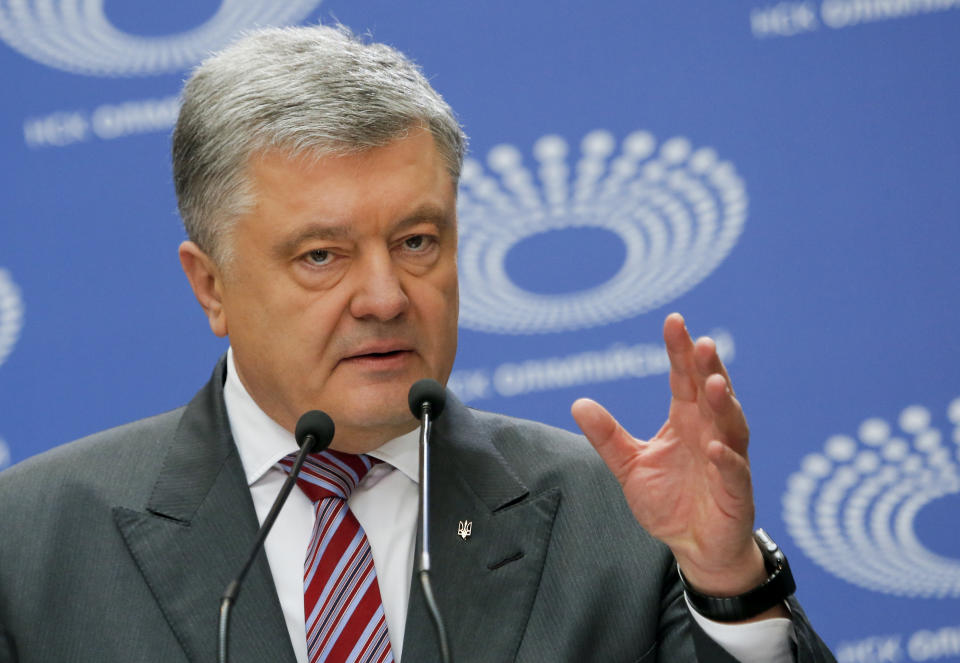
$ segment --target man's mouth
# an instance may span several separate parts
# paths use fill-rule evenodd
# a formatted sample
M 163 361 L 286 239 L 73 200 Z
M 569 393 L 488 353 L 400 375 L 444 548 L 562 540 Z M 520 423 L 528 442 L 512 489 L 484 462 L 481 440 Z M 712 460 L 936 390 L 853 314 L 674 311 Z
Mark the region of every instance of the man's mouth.
M 410 351 L 404 350 L 392 350 L 394 351 L 376 352 L 366 353 L 354 355 L 346 358 L 349 359 L 365 359 L 363 358 L 377 359 L 388 358 L 397 356 Z
M 371 367 L 390 368 L 400 366 L 414 352 L 408 346 L 392 343 L 360 348 L 356 351 L 344 357 L 343 362 L 355 365 L 366 365 Z

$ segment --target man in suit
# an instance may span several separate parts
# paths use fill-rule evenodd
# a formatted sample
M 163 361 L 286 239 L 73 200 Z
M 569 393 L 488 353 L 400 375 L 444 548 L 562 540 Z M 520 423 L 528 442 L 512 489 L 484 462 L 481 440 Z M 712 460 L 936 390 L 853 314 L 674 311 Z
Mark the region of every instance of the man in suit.
M 283 474 L 276 463 L 295 447 L 292 432 L 301 413 L 319 407 L 337 422 L 334 450 L 383 459 L 359 484 L 348 503 L 369 540 L 392 650 L 383 660 L 436 661 L 436 641 L 420 593 L 410 585 L 416 530 L 416 480 L 410 462 L 416 427 L 405 402 L 410 384 L 426 376 L 445 383 L 454 361 L 457 322 L 456 189 L 465 140 L 449 108 L 408 60 L 388 46 L 361 43 L 342 30 L 320 27 L 265 31 L 251 35 L 205 62 L 188 81 L 174 140 L 174 178 L 188 238 L 180 247 L 181 263 L 214 334 L 230 337 L 230 350 L 209 382 L 185 408 L 93 436 L 17 466 L 0 479 L 0 661 L 200 661 L 214 658 L 217 597 L 237 570 Z M 679 315 L 671 315 L 663 328 L 671 363 L 672 402 L 665 426 L 649 441 L 634 440 L 600 405 L 581 399 L 572 411 L 596 452 L 579 437 L 540 425 L 469 410 L 452 399 L 435 430 L 431 546 L 437 595 L 457 661 L 832 661 L 787 590 L 772 592 L 789 572 L 755 541 L 745 419 L 711 340 L 691 340 Z M 314 514 L 310 499 L 296 490 L 237 602 L 231 641 L 235 661 L 308 661 L 301 571 Z

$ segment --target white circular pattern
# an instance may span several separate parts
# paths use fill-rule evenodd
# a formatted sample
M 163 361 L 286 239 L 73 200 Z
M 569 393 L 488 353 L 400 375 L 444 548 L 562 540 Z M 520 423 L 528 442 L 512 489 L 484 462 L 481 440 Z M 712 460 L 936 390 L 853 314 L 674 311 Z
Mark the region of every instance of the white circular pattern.
M 9 465 L 11 460 L 11 456 L 9 448 L 5 441 L 0 437 L 0 470 L 1 470 Z
M 213 16 L 201 25 L 182 33 L 156 37 L 141 36 L 122 32 L 110 23 L 104 12 L 104 0 L 0 0 L 0 38 L 22 54 L 48 66 L 76 73 L 103 76 L 130 76 L 177 72 L 195 64 L 211 52 L 220 49 L 244 29 L 292 24 L 304 19 L 322 0 L 286 0 L 282 2 L 261 2 L 257 0 L 224 0 Z
M 919 405 L 906 407 L 901 414 L 899 422 L 900 427 L 906 432 L 915 433 L 924 430 L 930 426 L 931 415 L 928 409 Z
M 847 461 L 854 457 L 857 447 L 856 442 L 848 436 L 842 435 L 835 435 L 828 439 L 824 447 L 827 456 L 832 459 L 838 461 Z
M 960 397 L 953 400 L 948 407 L 948 417 L 952 423 L 960 425 Z
M 858 433 L 861 440 L 865 443 L 874 446 L 878 446 L 884 443 L 890 435 L 890 427 L 887 422 L 879 418 L 871 418 L 862 422 L 859 428 Z
M 913 522 L 923 507 L 940 498 L 960 493 L 960 455 L 943 446 L 944 434 L 932 426 L 929 409 L 915 405 L 905 408 L 897 419 L 901 432 L 891 436 L 892 426 L 881 418 L 863 420 L 858 430 L 860 443 L 848 435 L 831 435 L 824 444 L 824 454 L 805 455 L 800 470 L 789 477 L 783 500 L 783 515 L 788 529 L 798 545 L 817 563 L 841 578 L 871 590 L 904 596 L 960 598 L 960 561 L 930 552 L 917 537 Z M 955 416 L 958 398 L 948 406 L 948 418 L 955 424 L 954 439 L 960 428 Z
M 722 162 L 712 148 L 694 148 L 686 137 L 674 137 L 659 145 L 649 132 L 636 131 L 623 138 L 618 156 L 614 134 L 602 129 L 589 132 L 580 142 L 580 157 L 574 165 L 567 162 L 571 149 L 565 137 L 547 134 L 534 142 L 531 150 L 537 167 L 533 173 L 524 166 L 522 151 L 508 143 L 492 147 L 486 158 L 492 177 L 479 162 L 467 158 L 462 172 L 459 204 L 461 297 L 460 324 L 467 328 L 493 333 L 524 334 L 566 331 L 610 323 L 638 315 L 682 295 L 709 275 L 728 254 L 740 236 L 746 217 L 748 201 L 743 181 L 729 162 Z M 565 294 L 547 295 L 526 291 L 511 280 L 504 265 L 509 250 L 526 238 L 551 231 L 586 227 L 602 228 L 616 234 L 624 243 L 627 255 L 615 275 L 598 286 Z
M 12 351 L 22 329 L 24 309 L 19 290 L 7 270 L 0 268 L 0 364 L 1 366 Z

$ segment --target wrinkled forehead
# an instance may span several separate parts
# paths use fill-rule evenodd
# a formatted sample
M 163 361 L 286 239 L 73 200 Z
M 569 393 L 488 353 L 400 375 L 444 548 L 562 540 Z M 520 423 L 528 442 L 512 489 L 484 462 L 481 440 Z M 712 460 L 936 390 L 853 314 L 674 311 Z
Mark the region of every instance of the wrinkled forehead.
M 330 228 L 329 233 L 335 228 L 339 238 L 347 238 L 353 222 L 368 228 L 368 221 L 375 221 L 381 229 L 405 227 L 424 222 L 432 223 L 442 234 L 456 234 L 457 183 L 445 167 L 430 134 L 420 131 L 382 147 L 336 152 L 293 152 L 284 148 L 270 148 L 259 151 L 247 162 L 245 187 L 248 198 L 245 213 L 237 216 L 240 223 L 245 216 L 269 213 L 273 224 L 284 226 L 288 218 Z

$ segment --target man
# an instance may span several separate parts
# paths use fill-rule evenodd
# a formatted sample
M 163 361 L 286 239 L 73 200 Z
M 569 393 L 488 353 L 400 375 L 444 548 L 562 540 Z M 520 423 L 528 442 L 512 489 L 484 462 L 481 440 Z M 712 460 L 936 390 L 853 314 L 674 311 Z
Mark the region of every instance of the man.
M 321 506 L 295 490 L 236 604 L 231 646 L 234 661 L 437 660 L 437 645 L 421 594 L 410 581 L 416 546 L 416 433 L 405 398 L 411 383 L 426 376 L 445 383 L 454 361 L 457 328 L 456 191 L 465 140 L 448 106 L 404 56 L 383 45 L 361 43 L 343 30 L 317 27 L 255 32 L 204 63 L 188 81 L 174 138 L 174 173 L 180 209 L 190 239 L 180 246 L 180 261 L 214 334 L 230 337 L 230 350 L 208 384 L 186 408 L 93 436 L 12 468 L 0 479 L 0 661 L 196 661 L 214 658 L 217 597 L 237 571 L 285 473 L 279 463 L 296 448 L 292 432 L 300 414 L 319 407 L 336 422 L 335 459 L 374 465 L 349 497 L 357 544 L 372 557 L 362 600 L 375 606 L 363 635 L 349 635 L 347 648 L 376 641 L 376 656 L 334 656 L 341 630 L 315 641 L 316 620 L 339 619 L 305 602 L 316 574 L 304 555 L 323 539 Z M 754 599 L 772 572 L 783 581 L 754 539 L 746 422 L 712 340 L 691 341 L 680 316 L 671 314 L 664 326 L 673 399 L 665 426 L 649 441 L 635 441 L 598 404 L 581 399 L 572 414 L 607 465 L 581 439 L 541 425 L 468 410 L 452 398 L 435 429 L 431 548 L 435 586 L 456 661 L 706 661 L 833 660 L 786 591 L 765 602 Z M 740 623 L 714 623 L 686 605 L 691 600 L 708 616 L 720 604 Z M 677 564 L 690 588 L 682 591 Z

